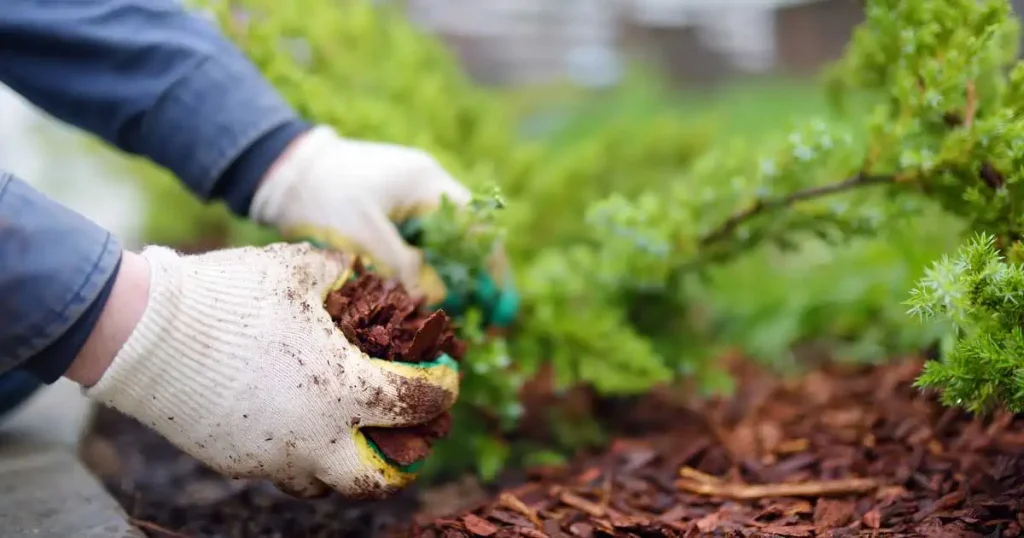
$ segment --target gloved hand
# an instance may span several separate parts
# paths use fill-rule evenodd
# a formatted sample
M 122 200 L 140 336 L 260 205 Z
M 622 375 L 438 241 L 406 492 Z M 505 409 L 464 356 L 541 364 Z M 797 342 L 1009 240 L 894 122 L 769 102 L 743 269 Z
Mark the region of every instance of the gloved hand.
M 249 214 L 255 221 L 275 226 L 288 240 L 312 239 L 328 247 L 369 257 L 376 270 L 387 276 L 396 277 L 411 294 L 424 296 L 430 305 L 440 305 L 449 299 L 449 291 L 419 250 L 405 241 L 396 225 L 437 208 L 445 195 L 456 205 L 466 206 L 472 199 L 470 191 L 446 172 L 435 159 L 421 150 L 392 144 L 344 139 L 327 126 L 317 126 L 297 142 L 279 158 L 255 194 Z M 511 280 L 503 278 L 508 269 L 503 257 L 499 255 L 493 259 L 492 276 L 485 287 L 496 288 L 495 281 L 511 284 Z M 507 290 L 501 303 L 501 324 L 507 323 L 517 309 L 513 291 Z M 491 296 L 499 293 L 493 289 L 486 289 Z
M 347 279 L 350 256 L 316 250 L 307 244 L 276 244 L 265 247 L 235 248 L 186 257 L 164 247 L 149 247 L 142 252 L 152 272 L 148 305 L 136 327 L 99 381 L 85 394 L 148 425 L 185 452 L 226 476 L 269 479 L 284 491 L 303 497 L 318 496 L 332 489 L 354 498 L 380 498 L 408 484 L 415 475 L 387 464 L 359 430 L 366 426 L 403 426 L 424 423 L 451 407 L 458 395 L 458 371 L 446 365 L 423 367 L 369 358 L 345 338 L 322 306 L 327 294 Z

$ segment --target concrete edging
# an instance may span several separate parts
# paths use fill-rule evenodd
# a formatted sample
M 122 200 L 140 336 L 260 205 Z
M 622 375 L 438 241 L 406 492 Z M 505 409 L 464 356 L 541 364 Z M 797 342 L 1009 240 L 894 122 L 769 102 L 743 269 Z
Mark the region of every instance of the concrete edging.
M 6 538 L 32 537 L 37 538 L 141 538 L 145 535 L 130 523 L 128 515 L 79 458 L 79 442 L 88 431 L 95 405 L 83 396 L 78 386 L 64 379 L 38 392 L 0 425 L 0 528 Z

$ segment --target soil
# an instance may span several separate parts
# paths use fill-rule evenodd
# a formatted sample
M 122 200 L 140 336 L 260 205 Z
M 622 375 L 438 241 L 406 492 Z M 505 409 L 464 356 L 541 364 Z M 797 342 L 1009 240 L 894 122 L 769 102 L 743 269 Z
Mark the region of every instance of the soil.
M 267 481 L 227 479 L 207 468 L 135 420 L 107 408 L 100 408 L 97 414 L 91 434 L 82 444 L 83 460 L 124 508 L 131 519 L 147 536 L 157 538 L 253 538 L 257 537 L 280 538 L 310 537 L 315 538 L 361 538 L 379 535 L 386 528 L 405 521 L 404 514 L 417 508 L 415 490 L 406 491 L 385 502 L 351 502 L 334 493 L 322 499 L 302 500 L 287 495 Z
M 414 302 L 399 283 L 383 279 L 376 274 L 366 271 L 357 262 L 355 278 L 327 296 L 324 306 L 344 335 L 363 352 L 374 358 L 411 363 L 431 362 L 445 352 L 456 361 L 461 360 L 465 352 L 465 345 L 455 337 L 449 318 L 443 311 L 427 312 L 422 301 Z M 365 427 L 360 429 L 380 450 L 385 456 L 397 464 L 405 466 L 422 460 L 429 456 L 432 443 L 447 436 L 451 425 L 450 413 L 446 412 L 426 424 L 402 428 Z
M 579 456 L 570 466 L 532 470 L 528 478 L 496 492 L 451 485 L 424 491 L 413 488 L 384 503 L 352 503 L 336 497 L 313 501 L 295 500 L 262 483 L 227 480 L 214 475 L 139 424 L 105 409 L 88 443 L 86 459 L 149 536 L 312 537 L 377 536 L 428 537 L 585 537 L 767 536 L 796 537 L 888 536 L 1021 537 L 1024 514 L 1024 418 L 1005 413 L 979 418 L 943 407 L 911 385 L 922 363 L 910 360 L 879 367 L 828 366 L 795 380 L 778 379 L 748 366 L 740 372 L 736 398 L 702 403 L 678 402 L 674 392 L 659 391 L 608 414 L 609 424 L 630 425 L 636 435 L 616 439 L 604 453 Z

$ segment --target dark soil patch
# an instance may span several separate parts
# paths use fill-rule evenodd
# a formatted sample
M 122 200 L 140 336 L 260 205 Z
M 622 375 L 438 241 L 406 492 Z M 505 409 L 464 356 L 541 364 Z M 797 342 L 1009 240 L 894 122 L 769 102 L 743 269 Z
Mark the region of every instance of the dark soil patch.
M 1004 537 L 1021 536 L 1024 518 L 1024 419 L 1003 413 L 980 419 L 943 407 L 911 386 L 921 362 L 914 361 L 875 369 L 830 367 L 788 383 L 754 372 L 744 377 L 735 400 L 712 403 L 691 411 L 660 405 L 663 420 L 676 422 L 674 431 L 615 442 L 605 454 L 580 460 L 568 468 L 540 474 L 527 483 L 505 491 L 472 510 L 443 517 L 421 527 L 406 525 L 392 535 L 453 538 L 469 536 L 579 538 L 598 536 L 659 537 L 694 536 L 887 536 Z
M 413 363 L 423 363 L 435 360 L 444 352 L 458 362 L 466 352 L 464 344 L 456 339 L 448 317 L 441 311 L 427 312 L 422 301 L 414 302 L 398 282 L 386 280 L 371 272 L 364 271 L 361 265 L 357 263 L 355 277 L 338 290 L 329 294 L 325 303 L 326 309 L 348 340 L 369 356 L 383 360 Z M 400 465 L 408 465 L 424 459 L 429 455 L 432 442 L 447 436 L 451 425 L 450 413 L 446 412 L 430 422 L 422 425 L 398 428 L 366 427 L 361 430 L 392 461 Z
M 286 495 L 266 481 L 226 479 L 168 443 L 160 436 L 139 423 L 115 411 L 103 408 L 97 414 L 92 433 L 83 444 L 83 459 L 148 536 L 157 538 L 204 537 L 244 538 L 257 537 L 289 538 L 304 537 L 325 538 L 346 537 L 359 538 L 377 536 L 385 528 L 407 521 L 405 514 L 417 508 L 416 493 L 410 489 L 385 502 L 351 502 L 335 494 L 317 500 L 301 500 Z

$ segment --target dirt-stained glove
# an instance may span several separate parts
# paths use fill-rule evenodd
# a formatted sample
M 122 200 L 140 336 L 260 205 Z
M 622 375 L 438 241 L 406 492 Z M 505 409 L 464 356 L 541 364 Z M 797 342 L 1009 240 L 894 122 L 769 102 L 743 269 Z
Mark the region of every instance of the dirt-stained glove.
M 87 391 L 88 396 L 129 415 L 157 431 L 175 445 L 218 472 L 232 477 L 269 479 L 294 496 L 313 497 L 333 489 L 353 498 L 383 497 L 408 484 L 415 476 L 385 463 L 359 430 L 367 426 L 404 426 L 422 423 L 450 408 L 458 394 L 458 371 L 445 365 L 421 367 L 369 358 L 344 337 L 322 305 L 328 292 L 341 286 L 350 273 L 350 256 L 317 250 L 307 244 L 285 244 L 228 249 L 186 257 L 164 247 L 148 247 L 142 254 L 152 266 L 149 303 L 139 323 L 100 381 Z
M 276 163 L 256 193 L 249 212 L 255 221 L 275 226 L 289 240 L 313 239 L 328 247 L 366 256 L 371 259 L 376 270 L 386 276 L 395 277 L 414 295 L 423 295 L 431 304 L 443 302 L 447 294 L 444 284 L 433 269 L 424 261 L 422 252 L 405 242 L 395 224 L 438 207 L 444 195 L 458 206 L 468 204 L 472 197 L 470 191 L 445 171 L 433 157 L 421 150 L 393 144 L 346 139 L 337 135 L 329 126 L 317 126 L 296 143 Z

